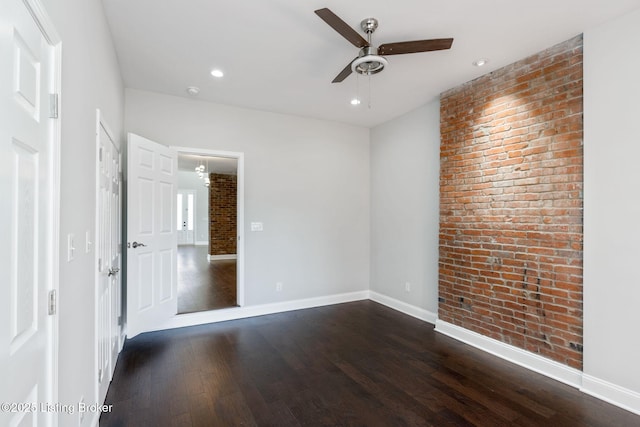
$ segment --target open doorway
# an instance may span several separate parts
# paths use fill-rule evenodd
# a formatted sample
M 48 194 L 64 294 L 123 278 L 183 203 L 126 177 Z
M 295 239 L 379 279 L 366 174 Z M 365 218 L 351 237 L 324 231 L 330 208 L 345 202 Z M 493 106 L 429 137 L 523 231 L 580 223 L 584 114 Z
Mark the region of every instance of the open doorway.
M 178 188 L 176 200 L 177 260 L 178 314 L 184 314 L 236 307 L 240 305 L 238 291 L 238 225 L 239 200 L 238 195 L 238 158 L 220 156 L 204 153 L 189 153 L 178 151 Z

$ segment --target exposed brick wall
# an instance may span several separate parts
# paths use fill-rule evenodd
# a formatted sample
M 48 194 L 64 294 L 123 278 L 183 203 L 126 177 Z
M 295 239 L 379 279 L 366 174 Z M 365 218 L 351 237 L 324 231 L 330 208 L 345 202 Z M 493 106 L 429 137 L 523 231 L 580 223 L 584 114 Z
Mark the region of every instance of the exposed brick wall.
M 210 174 L 209 201 L 210 228 L 209 239 L 209 255 L 223 255 L 236 254 L 237 228 L 237 177 L 233 175 L 215 174 Z
M 446 92 L 441 96 L 441 164 L 440 187 L 439 318 L 446 321 L 579 369 L 582 365 L 582 212 L 583 202 L 582 35 Z

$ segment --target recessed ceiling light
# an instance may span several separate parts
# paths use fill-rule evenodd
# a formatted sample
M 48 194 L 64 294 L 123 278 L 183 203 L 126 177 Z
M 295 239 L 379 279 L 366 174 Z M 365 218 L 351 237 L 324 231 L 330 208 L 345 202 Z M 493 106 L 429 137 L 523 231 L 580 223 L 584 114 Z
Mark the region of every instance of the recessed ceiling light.
M 220 78 L 224 76 L 224 74 L 221 70 L 217 69 L 213 69 L 211 72 L 211 74 L 213 77 Z
M 189 88 L 188 86 L 186 90 L 189 95 L 194 96 L 198 95 L 198 94 L 200 90 L 199 88 L 194 86 L 190 86 Z
M 350 104 L 356 106 L 354 105 L 358 105 L 362 102 L 357 98 L 355 98 L 350 101 Z
M 483 58 L 481 58 L 476 60 L 471 64 L 477 67 L 481 67 L 487 64 L 488 62 L 488 60 Z

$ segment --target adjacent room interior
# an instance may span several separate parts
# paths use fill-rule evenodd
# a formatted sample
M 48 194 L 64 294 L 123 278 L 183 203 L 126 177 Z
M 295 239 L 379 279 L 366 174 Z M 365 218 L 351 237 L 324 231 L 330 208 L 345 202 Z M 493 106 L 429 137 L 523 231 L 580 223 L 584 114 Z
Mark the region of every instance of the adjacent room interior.
M 178 248 L 177 257 L 178 299 L 178 314 L 182 314 L 228 308 L 237 306 L 237 252 L 236 248 L 237 234 L 237 160 L 230 158 L 214 157 L 184 153 L 178 155 L 178 190 L 176 200 L 176 224 Z

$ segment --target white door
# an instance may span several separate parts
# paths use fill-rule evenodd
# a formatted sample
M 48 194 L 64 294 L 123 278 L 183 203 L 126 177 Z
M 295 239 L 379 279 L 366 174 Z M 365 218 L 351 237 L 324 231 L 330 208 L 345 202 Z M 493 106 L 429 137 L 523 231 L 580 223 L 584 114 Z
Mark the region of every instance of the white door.
M 54 413 L 40 410 L 40 403 L 54 402 L 54 367 L 55 316 L 48 313 L 48 296 L 56 287 L 57 255 L 57 208 L 58 186 L 55 172 L 59 164 L 56 120 L 50 118 L 49 100 L 58 78 L 57 72 L 58 50 L 50 44 L 52 31 L 47 29 L 47 37 L 41 28 L 51 28 L 41 10 L 35 19 L 25 5 L 33 5 L 34 1 L 2 0 L 0 4 L 0 169 L 0 194 L 4 203 L 0 213 L 0 350 L 0 401 L 3 405 L 0 415 L 0 426 L 44 426 L 53 424 Z
M 127 171 L 128 175 L 127 192 L 127 324 L 128 336 L 132 337 L 140 333 L 163 328 L 163 324 L 177 313 L 176 203 L 177 165 L 177 154 L 169 148 L 134 134 L 129 134 Z
M 107 126 L 101 118 L 98 110 L 97 119 L 97 161 L 98 185 L 97 192 L 98 196 L 97 217 L 97 246 L 96 250 L 97 262 L 96 320 L 97 326 L 97 352 L 98 402 L 102 403 L 106 396 L 107 389 L 110 383 L 119 351 L 120 331 L 119 323 L 120 311 L 120 260 L 121 244 L 120 233 L 121 229 L 120 200 L 120 161 L 121 157 L 119 151 Z
M 177 230 L 177 239 L 178 245 L 193 245 L 195 235 L 194 231 L 195 213 L 195 199 L 196 195 L 194 190 L 179 190 L 177 196 L 176 204 L 177 218 L 176 228 Z

